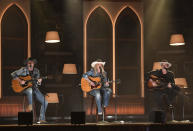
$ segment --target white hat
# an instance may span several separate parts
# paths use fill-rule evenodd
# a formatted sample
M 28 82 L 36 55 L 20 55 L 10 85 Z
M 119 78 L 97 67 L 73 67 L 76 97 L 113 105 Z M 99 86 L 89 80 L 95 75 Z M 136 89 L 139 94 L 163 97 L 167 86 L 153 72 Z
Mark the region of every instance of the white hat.
M 166 60 L 162 60 L 160 63 L 160 65 L 165 64 L 169 65 L 166 67 L 169 68 L 173 65 Z
M 91 63 L 91 67 L 94 68 L 95 65 L 98 64 L 102 64 L 104 67 L 105 63 L 104 61 L 103 63 L 101 59 L 97 59 L 97 60 Z

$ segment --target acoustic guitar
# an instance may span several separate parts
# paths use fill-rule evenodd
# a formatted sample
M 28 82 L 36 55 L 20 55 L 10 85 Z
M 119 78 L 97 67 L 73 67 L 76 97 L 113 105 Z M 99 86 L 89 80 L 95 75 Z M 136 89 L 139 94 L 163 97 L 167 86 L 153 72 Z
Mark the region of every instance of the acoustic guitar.
M 156 77 L 158 76 L 151 75 L 149 81 L 148 79 L 147 85 L 148 89 L 162 89 L 169 88 L 167 86 L 168 82 L 162 78 Z M 173 87 L 175 85 L 171 83 Z M 157 86 L 154 86 L 155 85 Z
M 95 84 L 95 86 L 90 85 L 90 83 L 88 82 L 89 81 L 84 78 L 81 79 L 81 87 L 82 91 L 86 92 L 90 92 L 92 90 L 96 89 L 100 89 L 102 85 L 101 78 L 99 77 L 92 77 L 90 76 L 87 78 Z M 109 81 L 108 80 L 109 84 L 113 82 L 121 83 L 120 82 L 120 80 L 117 80 L 113 81 Z
M 20 84 L 19 80 L 15 79 L 12 79 L 12 86 L 11 86 L 14 92 L 19 93 L 28 88 L 32 87 L 33 83 L 32 85 L 32 82 L 38 80 L 36 79 L 32 79 L 32 77 L 28 75 L 26 76 L 21 76 L 18 78 L 25 81 L 25 84 L 21 85 L 23 84 Z M 48 78 L 46 75 L 45 77 L 41 77 L 41 79 L 47 79 Z

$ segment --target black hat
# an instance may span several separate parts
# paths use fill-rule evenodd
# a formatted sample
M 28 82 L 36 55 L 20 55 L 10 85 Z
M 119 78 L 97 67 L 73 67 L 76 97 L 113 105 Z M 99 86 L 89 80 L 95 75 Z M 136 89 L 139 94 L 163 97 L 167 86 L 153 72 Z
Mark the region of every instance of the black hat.
M 30 61 L 33 61 L 35 65 L 36 63 L 37 65 L 37 60 L 31 57 L 28 58 L 28 59 L 24 61 L 24 65 L 28 65 L 26 64 Z

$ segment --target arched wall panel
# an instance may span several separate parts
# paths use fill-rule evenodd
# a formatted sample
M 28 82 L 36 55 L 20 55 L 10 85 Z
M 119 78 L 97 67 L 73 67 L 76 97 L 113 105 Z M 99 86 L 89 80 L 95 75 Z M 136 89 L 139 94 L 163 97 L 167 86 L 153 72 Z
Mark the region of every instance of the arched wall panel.
M 20 0 L 1 0 L 0 3 L 1 7 L 0 5 L 0 99 L 2 96 L 2 71 L 1 73 L 2 67 L 2 61 L 1 56 L 2 58 L 1 54 L 2 48 L 1 49 L 2 42 L 1 44 L 2 40 L 1 35 L 2 35 L 1 28 L 1 24 L 3 16 L 9 7 L 10 7 L 15 4 L 23 13 L 24 14 L 27 21 L 28 27 L 28 43 L 27 41 L 28 46 L 27 53 L 28 53 L 28 57 L 32 56 L 31 55 L 31 36 L 30 25 L 31 27 L 30 18 L 30 0 L 24 0 L 26 1 Z
M 121 95 L 134 95 L 139 96 L 140 94 L 140 82 L 139 84 L 141 71 L 140 67 L 141 63 L 141 59 L 140 50 L 141 50 L 140 45 L 140 33 L 141 29 L 140 28 L 140 24 L 138 18 L 134 12 L 129 8 L 125 8 L 120 14 L 116 21 L 115 28 L 115 53 L 116 67 L 115 65 L 116 71 L 116 79 L 119 78 L 122 82 L 119 86 L 119 90 L 118 94 Z
M 101 2 L 97 1 L 99 2 L 85 2 L 83 6 L 83 12 L 84 36 L 83 43 L 84 43 L 83 47 L 84 45 L 84 72 L 88 71 L 87 70 L 87 65 L 89 64 L 87 60 L 87 22 L 90 15 L 93 11 L 94 10 L 99 7 L 103 8 L 107 13 L 111 19 L 112 23 L 112 36 L 113 34 L 112 40 L 113 48 L 112 52 L 113 58 L 112 62 L 113 64 L 113 80 L 117 79 L 116 78 L 115 63 L 116 62 L 115 57 L 115 24 L 118 17 L 122 11 L 123 10 L 128 7 L 132 9 L 133 11 L 137 16 L 139 20 L 141 29 L 140 35 L 141 34 L 140 48 L 141 48 L 140 52 L 141 56 L 140 63 L 141 63 L 140 68 L 141 68 L 140 77 L 141 77 L 140 82 L 140 96 L 143 97 L 144 97 L 144 69 L 143 46 L 143 8 L 142 3 L 132 2 Z M 113 83 L 113 94 L 115 94 L 115 83 Z

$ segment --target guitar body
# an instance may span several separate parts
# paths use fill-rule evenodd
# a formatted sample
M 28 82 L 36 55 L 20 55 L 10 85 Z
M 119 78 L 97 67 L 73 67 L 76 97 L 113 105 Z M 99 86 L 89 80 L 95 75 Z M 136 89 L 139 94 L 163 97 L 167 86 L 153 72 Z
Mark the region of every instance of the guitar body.
M 23 90 L 32 86 L 32 83 L 31 82 L 27 82 L 27 84 L 23 85 L 21 85 L 19 81 L 15 79 L 13 79 L 12 82 L 12 90 L 13 88 L 14 92 L 19 93 L 23 91 Z M 31 81 L 32 80 L 31 76 L 20 76 L 19 78 L 25 81 Z
M 157 87 L 154 87 L 153 83 L 155 82 L 157 85 L 157 83 L 158 82 L 154 81 L 148 80 L 148 81 L 147 85 L 149 89 L 152 89 Z
M 100 89 L 101 87 L 101 83 L 100 85 L 101 79 L 100 77 L 88 77 L 89 79 L 90 80 L 95 83 L 96 86 L 91 86 L 89 82 L 84 78 L 81 79 L 81 87 L 82 91 L 87 92 L 89 92 L 94 89 Z
M 157 77 L 157 76 L 152 75 L 150 76 L 151 80 L 149 79 L 147 83 L 147 87 L 150 89 L 165 89 L 165 87 L 159 87 L 165 83 L 166 82 L 162 79 Z M 157 86 L 154 86 L 155 83 Z

